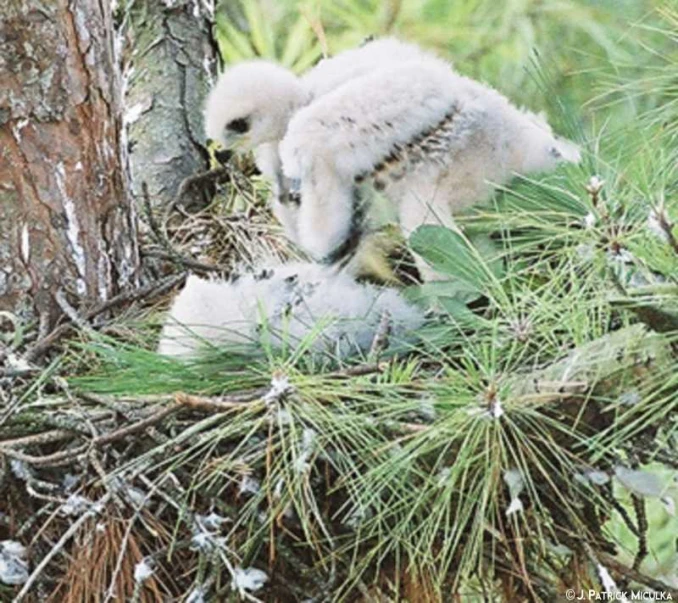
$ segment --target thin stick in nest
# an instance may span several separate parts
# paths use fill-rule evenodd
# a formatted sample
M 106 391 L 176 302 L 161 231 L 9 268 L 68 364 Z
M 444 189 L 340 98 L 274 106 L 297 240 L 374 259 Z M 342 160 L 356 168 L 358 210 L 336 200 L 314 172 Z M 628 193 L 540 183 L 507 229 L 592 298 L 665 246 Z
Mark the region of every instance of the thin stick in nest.
M 388 311 L 384 311 L 382 315 L 373 339 L 368 357 L 373 362 L 377 363 L 382 354 L 389 346 L 389 339 L 392 329 L 392 319 L 390 314 Z
M 106 493 L 87 511 L 74 521 L 58 541 L 35 568 L 12 603 L 20 603 L 29 592 L 32 586 L 52 560 L 64 547 L 68 542 L 88 520 L 96 515 L 99 509 L 103 509 L 111 497 L 111 493 Z
M 149 427 L 154 425 L 181 409 L 184 405 L 174 403 L 159 410 L 137 422 L 114 431 L 103 434 L 94 438 L 87 443 L 72 449 L 65 450 L 42 456 L 28 455 L 4 446 L 0 445 L 0 453 L 35 466 L 53 466 L 72 461 L 89 451 L 92 447 L 96 447 L 111 443 L 144 430 Z
M 254 391 L 244 396 L 209 398 L 191 395 L 180 392 L 176 394 L 176 399 L 177 403 L 191 409 L 203 410 L 217 413 L 229 411 L 238 408 L 243 408 L 254 402 L 263 400 L 263 396 L 268 392 L 268 388 L 254 390 Z
M 149 284 L 139 289 L 123 292 L 83 313 L 81 319 L 90 321 L 101 314 L 120 306 L 143 299 L 149 300 L 173 288 L 185 280 L 187 274 L 181 274 L 167 277 Z M 41 357 L 73 327 L 69 317 L 69 321 L 58 326 L 45 336 L 37 341 L 26 353 L 24 359 L 28 362 L 34 362 Z
M 207 264 L 199 261 L 185 255 L 176 249 L 172 244 L 166 230 L 166 224 L 160 225 L 156 220 L 151 203 L 147 184 L 142 181 L 142 195 L 144 211 L 153 237 L 155 241 L 165 251 L 160 253 L 148 250 L 142 250 L 142 255 L 149 257 L 157 257 L 165 259 L 185 268 L 200 270 L 211 272 L 227 272 L 229 267 Z

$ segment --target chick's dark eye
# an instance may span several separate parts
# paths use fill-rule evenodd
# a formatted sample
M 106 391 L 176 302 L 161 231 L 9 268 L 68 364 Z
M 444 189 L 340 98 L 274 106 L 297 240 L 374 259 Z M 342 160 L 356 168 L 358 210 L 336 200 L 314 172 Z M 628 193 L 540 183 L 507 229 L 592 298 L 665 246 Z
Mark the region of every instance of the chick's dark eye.
M 239 134 L 243 134 L 247 132 L 250 127 L 249 120 L 246 118 L 239 118 L 231 121 L 226 125 L 226 129 L 231 132 Z

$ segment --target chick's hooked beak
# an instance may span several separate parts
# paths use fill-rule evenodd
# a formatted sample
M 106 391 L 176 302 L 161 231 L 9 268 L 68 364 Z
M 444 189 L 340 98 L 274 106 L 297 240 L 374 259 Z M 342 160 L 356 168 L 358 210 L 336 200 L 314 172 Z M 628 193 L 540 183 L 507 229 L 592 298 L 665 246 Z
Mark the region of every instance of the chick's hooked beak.
M 206 145 L 210 158 L 211 165 L 219 165 L 224 166 L 231 160 L 233 153 L 231 150 L 225 148 L 218 142 L 210 138 L 206 139 Z

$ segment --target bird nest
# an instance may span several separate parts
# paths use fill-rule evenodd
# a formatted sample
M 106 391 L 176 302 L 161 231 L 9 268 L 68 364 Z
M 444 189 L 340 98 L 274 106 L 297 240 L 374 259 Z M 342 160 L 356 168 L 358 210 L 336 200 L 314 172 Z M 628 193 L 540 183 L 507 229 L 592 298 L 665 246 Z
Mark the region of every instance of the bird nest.
M 369 357 L 320 365 L 302 352 L 290 350 L 217 351 L 191 363 L 160 357 L 153 351 L 158 324 L 152 308 L 182 281 L 186 269 L 224 275 L 264 254 L 286 257 L 291 251 L 260 202 L 253 178 L 223 171 L 202 182 L 226 182 L 223 200 L 195 213 L 176 207 L 162 217 L 149 210 L 146 256 L 160 262 L 158 272 L 177 265 L 182 270 L 80 315 L 65 305 L 66 319 L 52 332 L 27 342 L 26 365 L 16 363 L 0 375 L 4 406 L 0 424 L 0 599 L 20 601 L 205 601 L 209 600 L 332 601 L 556 600 L 566 591 L 649 589 L 678 596 L 669 581 L 644 569 L 652 527 L 647 508 L 660 502 L 678 462 L 675 452 L 675 338 L 657 335 L 640 324 L 626 325 L 544 356 L 532 323 L 512 324 L 515 341 L 533 343 L 531 361 L 516 362 L 493 374 L 481 374 L 480 350 L 516 347 L 493 336 L 487 348 L 476 347 L 467 324 L 445 342 L 389 357 L 378 332 Z M 612 519 L 631 535 L 629 554 L 609 527 Z
M 266 200 L 269 191 L 266 184 L 257 177 L 256 170 L 249 162 L 236 160 L 188 178 L 182 184 L 175 198 L 168 207 L 157 208 L 145 189 L 143 194 L 145 224 L 143 250 L 145 257 L 158 260 L 167 271 L 172 265 L 199 273 L 226 276 L 237 270 L 251 267 L 263 259 L 285 260 L 298 255 L 273 218 Z M 210 198 L 208 206 L 196 209 L 185 206 L 185 199 L 197 197 Z
M 611 385 L 665 378 L 667 351 L 661 339 L 633 326 L 576 351 L 553 365 L 474 394 L 444 375 L 444 368 L 396 358 L 316 373 L 290 361 L 276 363 L 264 357 L 238 358 L 219 356 L 189 366 L 103 339 L 87 345 L 94 361 L 90 370 L 68 380 L 46 374 L 32 395 L 0 427 L 3 514 L 2 580 L 18 586 L 4 591 L 18 600 L 99 601 L 120 597 L 137 601 L 223 600 L 236 594 L 247 600 L 445 600 L 445 593 L 493 592 L 504 600 L 547 600 L 564 587 L 588 589 L 605 570 L 611 583 L 632 584 L 670 592 L 670 586 L 639 571 L 647 552 L 646 498 L 658 495 L 655 477 L 637 467 L 658 457 L 676 467 L 678 462 L 646 406 L 641 413 L 627 413 L 622 421 L 600 392 L 609 392 Z M 604 526 L 612 514 L 619 514 L 638 540 L 634 562 L 624 566 Z M 617 431 L 635 428 L 634 446 L 617 446 Z M 619 498 L 617 481 L 632 492 L 631 508 Z M 633 460 L 629 467 L 619 462 L 620 449 Z M 582 443 L 598 437 L 598 445 L 585 448 Z

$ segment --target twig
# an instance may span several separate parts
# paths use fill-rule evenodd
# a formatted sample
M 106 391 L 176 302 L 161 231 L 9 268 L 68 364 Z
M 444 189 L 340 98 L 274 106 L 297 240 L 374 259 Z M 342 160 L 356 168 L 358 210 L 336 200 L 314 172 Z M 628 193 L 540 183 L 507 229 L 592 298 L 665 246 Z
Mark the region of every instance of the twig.
M 430 429 L 432 425 L 416 423 L 408 422 L 388 421 L 384 423 L 386 427 L 395 431 L 409 433 L 421 433 L 426 431 Z
M 77 448 L 42 456 L 36 456 L 30 455 L 8 448 L 0 448 L 0 453 L 5 455 L 35 466 L 56 466 L 70 462 L 75 458 L 87 452 L 88 446 L 84 445 Z
M 648 525 L 644 498 L 632 493 L 632 501 L 636 516 L 637 533 L 638 543 L 638 549 L 633 562 L 633 570 L 639 571 L 643 561 L 648 553 L 647 535 Z
M 186 274 L 182 273 L 177 275 L 172 275 L 158 281 L 149 284 L 138 289 L 120 293 L 86 314 L 86 318 L 90 320 L 100 313 L 107 311 L 125 303 L 129 303 L 143 299 L 152 298 L 172 289 L 185 280 Z
M 98 446 L 112 442 L 146 429 L 181 409 L 181 405 L 175 403 L 159 410 L 153 414 L 133 424 L 112 432 L 94 438 L 91 442 L 91 446 Z
M 601 552 L 599 555 L 600 560 L 608 567 L 612 569 L 617 573 L 638 583 L 643 584 L 658 592 L 667 593 L 671 595 L 672 600 L 678 600 L 678 590 L 673 589 L 670 585 L 649 576 L 633 568 L 630 568 L 620 562 L 612 556 L 606 553 Z
M 536 394 L 528 394 L 517 397 L 513 400 L 517 403 L 533 403 L 544 404 L 557 401 L 580 397 L 584 395 L 584 392 L 571 391 L 571 392 L 563 391 L 565 392 L 544 392 Z
M 22 447 L 59 442 L 70 438 L 74 435 L 72 431 L 60 429 L 58 429 L 28 436 L 18 437 L 13 439 L 0 441 L 0 452 L 3 448 L 12 447 Z
M 146 249 L 141 249 L 142 256 L 167 260 L 188 269 L 207 272 L 229 272 L 230 268 L 222 265 L 214 264 L 208 264 L 183 255 L 176 251 L 171 252 L 167 251 Z
M 102 411 L 93 411 L 82 418 L 74 417 L 70 415 L 58 416 L 45 413 L 40 416 L 40 423 L 50 430 L 17 437 L 12 439 L 0 440 L 0 447 L 19 447 L 61 441 L 78 434 L 92 434 L 91 425 L 84 426 L 78 421 L 84 419 L 89 423 L 109 422 L 115 418 L 110 410 Z M 21 410 L 26 411 L 26 405 Z
M 116 441 L 143 430 L 157 423 L 182 408 L 181 404 L 176 403 L 159 410 L 151 415 L 133 424 L 111 432 L 103 434 L 94 438 L 88 443 L 73 449 L 62 451 L 39 457 L 25 454 L 4 446 L 0 447 L 0 453 L 35 466 L 50 466 L 71 460 L 85 453 L 92 447 L 96 447 Z
M 109 411 L 130 421 L 135 411 L 139 410 L 139 406 L 133 406 L 119 402 L 111 398 L 89 392 L 77 391 L 76 396 L 83 401 L 97 404 L 104 407 Z M 141 401 L 146 409 L 151 401 L 145 398 Z M 164 402 L 168 401 L 169 397 L 164 395 L 164 399 L 158 400 Z
M 192 188 L 199 185 L 204 186 L 208 184 L 218 183 L 223 178 L 231 175 L 232 171 L 232 166 L 223 166 L 205 171 L 186 177 L 181 183 L 174 198 L 166 208 L 164 214 L 163 231 L 170 214 L 180 203 L 187 192 Z
M 83 316 L 84 320 L 90 321 L 97 316 L 118 306 L 136 301 L 140 299 L 150 299 L 171 289 L 185 280 L 186 274 L 170 276 L 135 290 L 123 292 L 85 312 Z M 38 340 L 26 353 L 24 359 L 28 362 L 33 362 L 43 355 L 53 345 L 71 329 L 73 325 L 68 322 L 58 326 L 45 336 Z
M 57 492 L 61 489 L 60 486 L 54 483 L 37 478 L 33 473 L 31 468 L 24 463 L 18 462 L 12 468 L 12 473 L 19 479 L 25 482 L 26 486 L 26 490 L 30 496 L 40 499 L 61 504 L 65 501 L 48 494 L 44 494 L 37 490 L 43 490 L 52 493 Z
M 103 496 L 75 521 L 71 525 L 58 541 L 35 568 L 17 595 L 13 600 L 13 603 L 20 603 L 28 593 L 34 583 L 54 557 L 55 557 L 86 521 L 94 516 L 106 505 L 112 495 L 108 493 Z
M 384 19 L 383 32 L 391 32 L 401 12 L 402 8 L 402 0 L 391 0 L 386 3 L 386 13 Z
M 382 314 L 369 351 L 368 358 L 373 362 L 377 364 L 382 354 L 389 346 L 389 338 L 392 328 L 392 320 L 390 314 L 386 309 Z
M 84 317 L 80 316 L 77 310 L 70 304 L 66 298 L 65 292 L 60 288 L 55 295 L 55 300 L 63 312 L 73 324 L 86 333 L 90 334 L 93 330 Z
M 669 244 L 676 254 L 678 254 L 678 240 L 675 236 L 670 226 L 666 224 L 665 231 Z
M 173 246 L 167 233 L 164 224 L 161 226 L 157 221 L 154 214 L 149 195 L 147 184 L 142 181 L 142 196 L 144 209 L 150 229 L 154 239 L 164 250 L 164 253 L 150 250 L 142 250 L 142 255 L 146 257 L 156 257 L 161 259 L 165 259 L 186 268 L 197 270 L 222 272 L 228 270 L 227 267 L 205 264 L 185 255 L 179 251 Z M 181 191 L 185 184 L 190 178 L 197 182 L 203 175 L 199 174 L 183 181 L 178 195 L 182 195 Z M 221 169 L 214 171 L 221 171 Z
M 674 224 L 671 223 L 663 203 L 660 207 L 652 211 L 652 214 L 658 225 L 665 237 L 667 242 L 676 254 L 678 254 L 678 240 L 673 233 L 673 228 Z
M 6 378 L 27 377 L 35 374 L 41 372 L 42 369 L 35 367 L 36 368 L 28 367 L 29 368 L 11 369 L 4 369 L 0 370 L 0 378 Z
M 302 9 L 301 13 L 317 37 L 321 50 L 323 58 L 326 59 L 330 56 L 328 42 L 322 22 L 319 16 L 314 16 L 310 14 L 310 9 Z
M 237 398 L 209 398 L 190 395 L 182 392 L 177 393 L 175 397 L 177 404 L 194 409 L 205 410 L 218 413 L 232 410 L 235 408 L 242 408 L 251 403 L 262 399 L 264 394 L 269 390 L 265 389 L 252 393 L 249 399 Z
M 652 453 L 656 461 L 665 464 L 674 469 L 678 469 L 678 453 L 668 450 L 660 449 L 656 449 Z
M 345 368 L 339 371 L 331 372 L 323 376 L 327 378 L 347 378 L 367 375 L 377 373 L 381 373 L 385 367 L 383 364 L 363 364 Z
M 678 330 L 678 316 L 661 308 L 648 303 L 636 302 L 632 299 L 627 298 L 610 300 L 610 304 L 614 307 L 621 307 L 634 313 L 641 322 L 647 325 L 654 331 L 660 333 L 670 333 Z
M 617 511 L 626 526 L 635 536 L 639 537 L 638 529 L 625 507 L 615 498 L 613 492 L 611 490 L 603 490 L 603 495 L 605 499 L 612 508 Z
M 590 179 L 584 188 L 590 196 L 592 205 L 595 209 L 599 209 L 600 193 L 604 187 L 605 181 L 594 175 Z M 605 215 L 605 208 L 601 207 L 601 214 Z

